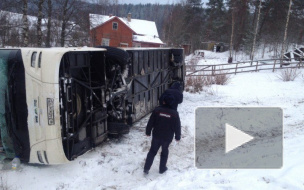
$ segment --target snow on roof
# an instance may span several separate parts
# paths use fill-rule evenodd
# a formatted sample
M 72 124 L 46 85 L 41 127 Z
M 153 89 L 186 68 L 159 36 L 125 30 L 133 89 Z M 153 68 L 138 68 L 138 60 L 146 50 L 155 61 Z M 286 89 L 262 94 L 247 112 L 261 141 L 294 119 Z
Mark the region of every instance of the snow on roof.
M 154 21 L 150 21 L 137 19 L 131 19 L 131 22 L 128 21 L 127 18 L 123 18 L 115 16 L 103 15 L 92 14 L 88 15 L 90 16 L 91 29 L 95 28 L 110 20 L 115 18 L 115 17 L 119 19 L 134 31 L 137 35 L 134 35 L 133 38 L 134 41 L 143 42 L 158 43 L 163 44 L 163 43 L 159 38 L 159 37 L 156 25 Z
M 115 18 L 113 17 L 103 15 L 93 14 L 89 14 L 90 22 L 90 29 L 91 29 L 95 28 L 111 19 Z
M 17 26 L 21 27 L 22 19 L 23 15 L 18 13 L 16 13 L 5 11 L 0 10 L 0 17 L 7 18 L 9 18 L 6 20 L 10 23 L 12 23 Z M 27 16 L 29 24 L 29 27 L 33 27 L 36 22 L 37 24 L 37 17 L 28 15 Z M 42 23 L 44 23 L 44 20 L 42 20 Z
M 131 22 L 128 22 L 127 18 L 123 18 L 117 17 L 121 20 L 126 24 L 133 30 L 138 34 L 146 35 L 151 36 L 157 36 L 158 38 L 158 33 L 157 28 L 155 22 L 151 21 L 135 19 L 131 19 Z
M 156 36 L 157 37 L 151 36 L 147 36 L 133 35 L 133 41 L 140 42 L 145 42 L 152 43 L 163 44 L 163 42 Z

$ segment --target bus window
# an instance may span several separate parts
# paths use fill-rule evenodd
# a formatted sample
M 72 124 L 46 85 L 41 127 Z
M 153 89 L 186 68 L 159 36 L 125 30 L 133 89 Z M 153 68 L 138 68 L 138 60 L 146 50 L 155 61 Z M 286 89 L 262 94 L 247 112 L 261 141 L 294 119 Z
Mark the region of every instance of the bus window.
M 31 67 L 35 68 L 35 64 L 37 52 L 33 52 L 31 59 Z
M 39 53 L 38 62 L 38 68 L 41 68 L 41 64 L 42 52 Z

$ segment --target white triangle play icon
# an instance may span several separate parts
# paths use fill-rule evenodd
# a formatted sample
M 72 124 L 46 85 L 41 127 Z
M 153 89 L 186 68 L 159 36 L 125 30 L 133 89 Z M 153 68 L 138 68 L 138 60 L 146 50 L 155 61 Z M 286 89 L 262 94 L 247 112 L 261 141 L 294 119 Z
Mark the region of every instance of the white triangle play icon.
M 226 127 L 225 132 L 225 153 L 227 153 L 232 150 L 233 150 L 238 147 L 254 139 L 255 138 L 230 125 L 226 123 L 225 126 Z

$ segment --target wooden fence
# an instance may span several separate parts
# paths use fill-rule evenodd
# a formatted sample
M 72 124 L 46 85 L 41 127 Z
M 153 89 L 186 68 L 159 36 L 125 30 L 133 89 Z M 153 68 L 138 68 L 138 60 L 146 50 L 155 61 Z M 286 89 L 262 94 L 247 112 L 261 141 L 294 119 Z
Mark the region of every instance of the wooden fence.
M 264 70 L 272 70 L 272 72 L 279 69 L 295 68 L 299 68 L 304 67 L 304 63 L 302 59 L 298 61 L 289 61 L 285 59 L 284 60 L 280 59 L 263 59 L 265 60 L 247 61 L 234 63 L 230 63 L 213 65 L 186 65 L 186 77 L 195 76 L 213 76 L 220 75 L 233 74 L 249 72 L 256 72 Z

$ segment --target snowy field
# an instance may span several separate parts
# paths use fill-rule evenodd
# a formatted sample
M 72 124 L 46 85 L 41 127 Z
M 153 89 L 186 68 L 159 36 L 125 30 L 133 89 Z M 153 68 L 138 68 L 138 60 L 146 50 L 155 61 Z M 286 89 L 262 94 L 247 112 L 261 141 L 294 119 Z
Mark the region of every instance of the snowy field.
M 199 75 L 211 75 L 214 69 L 216 74 L 222 73 L 226 73 L 233 74 L 236 72 L 250 72 L 258 70 L 271 70 L 276 69 L 276 70 L 281 68 L 280 61 L 273 58 L 269 52 L 263 56 L 263 53 L 259 51 L 253 61 L 249 60 L 248 55 L 242 52 L 237 52 L 239 53 L 233 55 L 233 61 L 231 65 L 227 63 L 229 55 L 229 52 L 224 52 L 216 53 L 209 51 L 204 51 L 204 57 L 197 55 L 192 54 L 186 57 L 185 60 L 186 65 L 188 65 L 187 70 L 187 74 L 192 74 L 192 72 Z M 294 67 L 298 65 L 303 65 L 303 63 L 298 61 L 293 60 L 291 61 L 284 61 L 283 67 Z M 191 66 L 195 64 L 197 66 Z
M 169 170 L 164 174 L 158 174 L 159 157 L 158 153 L 148 176 L 143 176 L 143 167 L 150 144 L 151 139 L 145 136 L 145 127 L 149 117 L 143 119 L 132 127 L 130 133 L 117 140 L 109 140 L 104 144 L 85 154 L 70 163 L 63 165 L 48 166 L 21 164 L 21 171 L 4 170 L 0 174 L 0 188 L 14 189 L 35 190 L 87 189 L 92 190 L 111 189 L 166 189 L 170 190 L 177 189 L 187 190 L 192 189 L 277 189 L 304 189 L 304 179 L 303 175 L 304 167 L 303 155 L 304 145 L 304 72 L 302 68 L 302 74 L 293 82 L 282 82 L 278 77 L 279 71 L 273 73 L 269 71 L 233 75 L 229 84 L 224 86 L 214 85 L 200 93 L 192 94 L 184 92 L 184 101 L 178 108 L 182 124 L 182 138 L 180 142 L 171 144 L 168 165 Z M 281 107 L 284 112 L 284 152 L 283 167 L 279 169 L 230 169 L 198 170 L 194 166 L 195 109 L 201 106 L 267 106 Z

